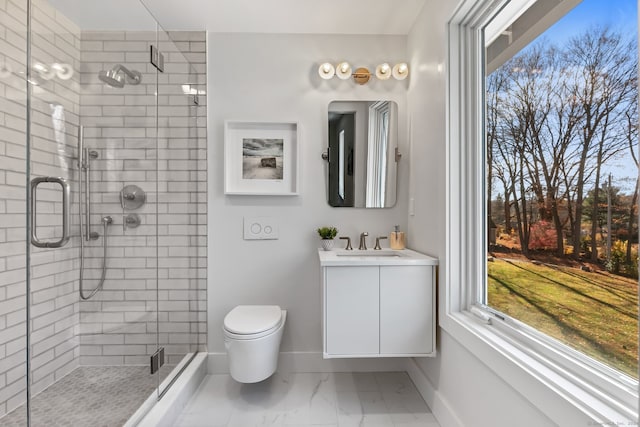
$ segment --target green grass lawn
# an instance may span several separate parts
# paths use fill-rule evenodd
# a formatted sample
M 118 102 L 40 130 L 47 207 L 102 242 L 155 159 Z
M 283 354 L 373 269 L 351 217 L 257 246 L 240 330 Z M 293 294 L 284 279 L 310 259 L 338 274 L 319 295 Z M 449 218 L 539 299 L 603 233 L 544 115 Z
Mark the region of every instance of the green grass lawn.
M 638 347 L 638 281 L 602 272 L 585 272 L 575 268 L 537 265 L 527 262 L 497 260 L 488 263 L 488 305 L 559 340 L 564 343 L 637 379 Z

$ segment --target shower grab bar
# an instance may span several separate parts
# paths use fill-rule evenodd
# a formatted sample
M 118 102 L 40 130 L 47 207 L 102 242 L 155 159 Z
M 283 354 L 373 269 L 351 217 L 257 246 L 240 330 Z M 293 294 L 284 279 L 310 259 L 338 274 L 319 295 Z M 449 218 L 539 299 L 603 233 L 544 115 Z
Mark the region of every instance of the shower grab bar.
M 86 151 L 84 148 L 84 126 L 80 125 L 78 128 L 77 149 L 78 162 L 79 180 L 79 200 L 80 212 L 79 212 L 81 224 L 82 224 L 82 202 L 81 201 L 83 189 L 82 188 L 83 184 L 82 173 L 89 175 L 86 171 Z M 90 231 L 90 213 L 87 209 L 87 212 L 85 220 L 85 226 L 86 228 L 85 235 L 89 237 Z M 85 207 L 89 206 L 85 199 Z M 88 188 L 85 189 L 85 194 L 87 194 Z M 82 225 L 80 226 L 82 229 Z
M 70 237 L 69 233 L 70 215 L 70 188 L 66 179 L 59 177 L 37 177 L 31 180 L 31 218 L 32 222 L 31 237 L 31 242 L 34 246 L 42 248 L 59 248 L 64 246 L 68 241 Z M 45 183 L 58 183 L 62 188 L 62 238 L 57 241 L 43 241 L 38 238 L 37 233 L 37 225 L 36 221 L 37 213 L 37 199 L 36 201 L 37 188 L 40 184 Z
M 90 161 L 87 159 L 90 159 L 90 151 L 88 148 L 84 148 L 84 163 L 83 168 L 85 175 L 85 188 L 84 192 L 85 202 L 85 235 L 87 241 L 91 240 L 91 227 L 90 220 L 91 216 L 90 187 Z
M 90 222 L 91 216 L 91 205 L 90 201 L 91 197 L 90 186 L 91 182 L 90 173 L 90 163 L 92 158 L 97 158 L 96 152 L 84 147 L 84 126 L 80 125 L 78 128 L 78 142 L 77 147 L 79 178 L 79 205 L 80 227 L 83 228 L 82 216 L 83 212 L 82 208 L 83 186 L 84 185 L 84 212 L 85 217 L 84 226 L 85 230 L 84 235 L 85 241 L 95 240 L 99 237 L 98 233 L 91 231 L 91 226 Z M 83 185 L 83 173 L 84 175 L 84 183 Z

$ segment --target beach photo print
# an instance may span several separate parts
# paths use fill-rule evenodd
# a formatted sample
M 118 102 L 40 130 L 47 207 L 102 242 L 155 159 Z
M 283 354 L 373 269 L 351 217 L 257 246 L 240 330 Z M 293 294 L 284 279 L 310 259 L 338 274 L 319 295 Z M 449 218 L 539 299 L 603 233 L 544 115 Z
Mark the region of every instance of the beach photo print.
M 249 179 L 274 180 L 283 180 L 283 153 L 284 139 L 242 138 L 242 179 Z

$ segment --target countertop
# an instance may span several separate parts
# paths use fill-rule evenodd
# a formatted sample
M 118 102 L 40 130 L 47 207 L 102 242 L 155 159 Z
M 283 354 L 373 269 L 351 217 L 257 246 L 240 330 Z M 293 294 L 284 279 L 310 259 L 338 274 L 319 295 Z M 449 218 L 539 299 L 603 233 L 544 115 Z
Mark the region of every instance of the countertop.
M 438 265 L 438 259 L 415 251 L 410 249 L 396 250 L 386 248 L 381 250 L 375 250 L 371 249 L 365 250 L 360 250 L 356 249 L 352 250 L 337 249 L 329 251 L 325 251 L 321 247 L 318 251 L 321 267 L 332 266 L 363 266 L 380 265 L 389 266 L 412 265 Z

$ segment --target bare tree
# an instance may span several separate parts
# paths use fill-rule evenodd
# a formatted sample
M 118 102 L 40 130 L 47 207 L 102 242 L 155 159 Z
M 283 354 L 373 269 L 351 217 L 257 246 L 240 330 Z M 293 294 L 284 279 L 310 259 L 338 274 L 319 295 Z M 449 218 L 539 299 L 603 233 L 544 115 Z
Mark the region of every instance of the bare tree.
M 510 129 L 508 133 L 510 139 L 518 141 L 526 175 L 522 180 L 529 183 L 523 189 L 534 196 L 537 218 L 546 221 L 553 222 L 556 233 L 556 249 L 559 255 L 564 254 L 563 229 L 565 222 L 559 215 L 559 204 L 566 192 L 562 189 L 565 153 L 573 140 L 573 130 L 577 122 L 575 104 L 567 101 L 564 95 L 564 84 L 560 75 L 562 68 L 561 57 L 554 47 L 540 45 L 514 58 L 509 64 L 510 76 L 509 94 L 498 108 L 504 121 L 504 126 Z M 523 205 L 525 198 L 525 194 L 518 194 L 516 198 Z M 531 211 L 534 206 L 528 206 Z
M 584 199 L 588 188 L 595 188 L 596 200 L 603 163 L 620 153 L 638 133 L 629 136 L 629 127 L 625 118 L 630 106 L 637 98 L 637 58 L 634 44 L 626 42 L 622 36 L 604 28 L 592 28 L 559 48 L 547 43 L 541 42 L 517 55 L 489 76 L 487 83 L 487 134 L 490 187 L 497 177 L 504 187 L 505 221 L 509 220 L 513 206 L 522 252 L 528 253 L 529 231 L 533 217 L 526 212 L 533 212 L 534 202 L 538 218 L 553 222 L 556 233 L 556 249 L 559 256 L 564 253 L 564 231 L 568 222 L 572 235 L 575 256 L 579 257 L 581 238 Z M 595 231 L 597 227 L 597 211 L 591 213 L 592 256 L 597 257 Z
M 492 219 L 492 210 L 494 166 L 493 155 L 498 136 L 497 132 L 499 113 L 498 106 L 500 103 L 500 95 L 505 89 L 506 76 L 503 69 L 500 69 L 490 75 L 487 80 L 486 95 L 487 99 L 486 122 L 487 134 L 486 138 L 487 174 L 487 218 Z M 504 186 L 505 193 L 506 195 L 506 186 Z M 488 232 L 491 233 L 488 226 Z M 490 237 L 488 237 L 488 242 L 490 241 Z
M 637 57 L 628 53 L 634 51 L 632 43 L 625 43 L 621 35 L 613 33 L 607 28 L 594 28 L 570 40 L 564 52 L 566 64 L 570 66 L 568 78 L 570 95 L 580 107 L 581 115 L 578 148 L 580 152 L 576 185 L 575 218 L 573 237 L 574 248 L 580 248 L 583 205 L 589 171 L 594 175 L 594 198 L 598 201 L 602 164 L 624 148 L 619 117 L 628 106 L 631 97 L 635 98 L 634 83 L 637 73 Z M 594 208 L 591 219 L 591 254 L 593 261 L 597 260 L 597 210 Z M 579 257 L 579 251 L 574 250 L 574 256 Z M 596 160 L 589 164 L 588 159 Z
M 639 165 L 637 152 L 638 148 L 638 106 L 637 102 L 631 102 L 629 110 L 625 113 L 627 129 L 626 137 L 630 153 L 637 168 Z M 627 231 L 628 229 L 628 237 L 626 251 L 626 260 L 627 264 L 631 263 L 631 258 L 632 236 L 634 222 L 637 222 L 637 214 L 636 209 L 638 197 L 638 193 L 640 182 L 640 177 L 636 174 L 635 185 L 629 209 Z

